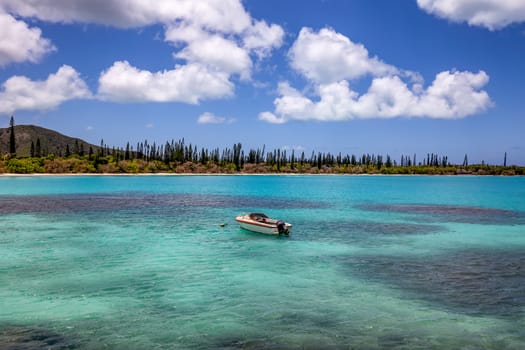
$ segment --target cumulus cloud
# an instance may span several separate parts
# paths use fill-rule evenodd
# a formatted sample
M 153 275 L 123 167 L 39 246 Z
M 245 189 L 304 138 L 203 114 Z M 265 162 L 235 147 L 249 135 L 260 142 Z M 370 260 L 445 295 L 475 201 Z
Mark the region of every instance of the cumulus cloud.
M 165 41 L 177 48 L 173 55 L 178 64 L 174 68 L 159 72 L 152 72 L 133 67 L 125 61 L 114 62 L 107 70 L 101 73 L 98 90 L 102 99 L 114 101 L 136 101 L 197 103 L 201 100 L 232 96 L 234 89 L 233 78 L 237 77 L 245 81 L 250 81 L 253 67 L 252 56 L 262 58 L 269 54 L 273 49 L 281 46 L 284 32 L 280 26 L 253 19 L 243 6 L 241 0 L 209 0 L 205 1 L 183 0 L 114 0 L 96 1 L 74 0 L 0 0 L 0 10 L 22 18 L 36 18 L 43 21 L 59 23 L 92 23 L 123 28 L 135 28 L 155 24 L 163 24 L 165 29 Z M 39 29 L 34 32 L 40 34 Z
M 270 49 L 282 46 L 283 30 L 279 25 L 254 20 L 244 8 L 240 0 L 209 0 L 205 1 L 185 0 L 158 0 L 154 2 L 150 0 L 116 0 L 96 1 L 74 0 L 0 0 L 0 10 L 28 18 L 37 18 L 43 21 L 63 23 L 92 23 L 125 28 L 140 27 L 160 23 L 166 25 L 171 34 L 166 34 L 167 40 L 179 40 L 187 42 L 191 42 L 196 36 L 189 35 L 191 30 L 195 33 L 203 32 L 228 35 L 237 35 L 239 40 L 248 51 L 253 50 L 260 54 L 267 53 Z M 178 38 L 175 38 L 177 30 L 182 30 Z
M 114 84 L 113 78 L 118 80 L 118 76 L 114 75 L 109 79 L 106 74 L 116 69 L 115 65 L 102 75 L 100 81 L 101 85 L 100 92 L 113 100 L 162 101 L 174 101 L 192 103 L 197 103 L 202 99 L 223 98 L 233 95 L 234 85 L 232 81 L 232 76 L 238 76 L 241 80 L 250 81 L 253 65 L 251 55 L 255 54 L 260 58 L 265 57 L 272 50 L 282 45 L 282 39 L 284 32 L 280 26 L 267 24 L 263 21 L 255 21 L 248 16 L 248 22 L 237 28 L 222 28 L 223 32 L 209 30 L 211 26 L 185 18 L 166 24 L 165 41 L 180 49 L 173 54 L 174 58 L 186 61 L 184 65 L 178 65 L 175 70 L 161 73 L 141 72 L 140 76 L 149 76 L 148 85 L 156 85 L 155 81 L 164 86 L 171 85 L 172 89 L 163 93 L 151 91 L 147 93 L 133 87 L 133 92 L 129 91 L 131 87 L 126 84 Z M 128 80 L 134 76 L 138 78 L 139 74 L 126 69 Z M 197 71 L 198 75 L 182 74 L 189 70 Z M 178 81 L 170 83 L 169 80 L 178 77 Z M 225 15 L 230 16 L 235 15 L 225 10 Z M 138 80 L 137 86 L 143 85 L 144 81 Z
M 315 90 L 312 94 L 307 95 L 293 87 L 286 81 L 278 84 L 278 96 L 274 101 L 274 112 L 267 111 L 260 113 L 259 119 L 270 123 L 280 124 L 293 120 L 341 121 L 352 119 L 410 117 L 424 117 L 448 119 L 461 118 L 481 112 L 493 105 L 489 96 L 482 88 L 489 82 L 489 77 L 483 70 L 477 73 L 452 71 L 445 71 L 437 74 L 430 86 L 426 87 L 420 74 L 403 70 L 385 63 L 375 57 L 371 58 L 367 50 L 363 45 L 354 43 L 348 38 L 329 28 L 322 29 L 317 33 L 308 28 L 303 28 L 289 52 L 291 66 L 306 77 Z M 371 83 L 366 92 L 360 93 L 351 88 L 351 81 L 365 76 L 371 78 Z
M 475 26 L 482 26 L 492 30 L 500 29 L 513 23 L 525 22 L 525 2 L 521 0 L 464 0 L 460 1 L 450 0 L 417 0 L 418 6 L 428 13 L 457 22 L 465 22 Z
M 239 33 L 232 33 L 226 35 L 208 31 L 205 27 L 201 27 L 190 21 L 180 21 L 166 26 L 165 40 L 176 46 L 182 44 L 183 48 L 174 54 L 175 58 L 183 59 L 189 62 L 197 62 L 216 70 L 224 72 L 230 75 L 237 75 L 243 80 L 250 80 L 253 63 L 250 56 L 254 54 L 260 59 L 269 55 L 272 50 L 281 46 L 284 32 L 280 26 L 274 24 L 270 25 L 263 21 L 253 21 Z
M 283 43 L 284 31 L 279 25 L 273 24 L 269 25 L 264 21 L 256 21 L 253 25 L 247 28 L 243 37 L 244 48 L 254 51 L 260 58 L 268 56 L 272 49 L 280 47 Z
M 258 117 L 259 120 L 267 122 L 273 124 L 282 124 L 286 123 L 289 119 L 290 118 L 276 116 L 275 114 L 271 112 L 265 111 L 266 112 L 261 112 Z
M 289 51 L 289 57 L 291 66 L 307 78 L 318 83 L 325 83 L 337 81 L 343 79 L 355 79 L 367 75 L 380 76 L 397 72 L 396 68 L 383 62 L 376 57 L 370 57 L 367 49 L 361 44 L 357 44 L 353 42 L 347 37 L 329 28 L 321 29 L 318 33 L 309 28 L 302 28 L 298 37 Z
M 211 71 L 204 66 L 196 63 L 177 66 L 172 70 L 167 70 L 154 73 L 134 67 L 126 61 L 118 61 L 100 75 L 99 82 L 99 96 L 103 99 L 118 102 L 144 102 L 148 101 L 159 102 L 183 102 L 193 104 L 197 104 L 200 100 L 227 97 L 233 95 L 233 85 L 228 79 L 228 75 L 221 72 Z
M 250 25 L 250 17 L 239 0 L 211 0 L 205 1 L 183 0 L 128 0 L 124 1 L 120 0 L 91 1 L 79 0 L 0 0 L 0 6 L 4 11 L 16 14 L 23 17 L 32 17 L 45 21 L 67 23 L 77 22 L 84 23 L 92 23 L 119 27 L 123 28 L 140 27 L 158 23 L 169 23 L 176 20 L 188 20 L 214 31 L 231 32 L 240 33 Z
M 86 84 L 81 78 L 78 72 L 68 65 L 62 65 L 55 74 L 50 74 L 46 80 L 42 81 L 33 81 L 26 77 L 22 76 L 13 76 L 3 83 L 0 92 L 0 113 L 5 114 L 9 114 L 19 110 L 45 110 L 52 109 L 69 100 L 91 98 L 92 96 Z
M 204 49 L 212 47 L 219 50 L 225 42 L 218 39 L 238 41 L 247 53 L 253 51 L 259 55 L 267 54 L 271 49 L 281 46 L 284 33 L 281 27 L 275 24 L 268 25 L 265 21 L 254 20 L 244 8 L 240 0 L 209 0 L 205 1 L 183 0 L 129 0 L 125 1 L 117 0 L 96 1 L 74 0 L 0 0 L 0 10 L 28 18 L 37 18 L 43 21 L 63 23 L 93 23 L 124 28 L 141 27 L 154 24 L 163 24 L 167 27 L 166 41 L 180 41 L 190 44 L 196 39 L 202 39 L 202 33 L 208 34 L 214 34 L 207 43 L 197 43 L 195 48 L 189 47 L 186 51 L 181 53 L 182 57 L 190 56 L 195 57 L 204 44 L 209 45 Z M 240 48 L 234 48 L 238 56 Z M 231 48 L 231 43 L 227 43 L 227 49 Z
M 492 103 L 487 93 L 480 89 L 488 83 L 489 77 L 485 72 L 481 71 L 477 73 L 445 71 L 437 74 L 432 84 L 424 90 L 419 87 L 410 87 L 397 76 L 389 76 L 374 78 L 367 92 L 360 95 L 351 89 L 348 81 L 342 80 L 338 82 L 318 85 L 316 89 L 317 100 L 307 97 L 286 83 L 281 83 L 278 90 L 280 95 L 274 102 L 275 106 L 274 113 L 264 112 L 259 115 L 259 119 L 271 123 L 284 123 L 290 120 L 342 121 L 356 119 L 407 117 L 425 117 L 447 119 L 455 119 L 478 113 L 490 107 Z
M 46 54 L 56 49 L 49 40 L 41 37 L 41 30 L 38 28 L 29 28 L 25 22 L 17 20 L 12 16 L 4 13 L 0 13 L 0 46 L 0 66 L 4 66 L 11 63 L 17 63 L 27 61 L 35 63 L 39 61 Z
M 205 112 L 198 117 L 197 122 L 200 124 L 217 124 L 230 123 L 234 122 L 234 118 L 228 118 L 214 115 L 214 114 L 209 112 Z
M 217 35 L 203 35 L 198 39 L 190 41 L 184 49 L 174 55 L 177 58 L 181 58 L 191 62 L 197 62 L 201 64 L 206 65 L 217 71 L 223 72 L 229 75 L 238 74 L 243 80 L 248 80 L 251 74 L 252 62 L 247 51 L 241 48 L 234 42 Z

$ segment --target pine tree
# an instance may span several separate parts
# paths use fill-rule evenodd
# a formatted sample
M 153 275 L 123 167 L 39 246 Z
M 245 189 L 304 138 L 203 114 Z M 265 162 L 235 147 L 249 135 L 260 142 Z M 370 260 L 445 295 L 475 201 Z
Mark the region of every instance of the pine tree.
M 12 156 L 16 156 L 16 148 L 15 139 L 14 122 L 14 118 L 15 117 L 11 116 L 10 123 L 10 135 L 9 148 L 9 152 Z
M 391 157 L 387 154 L 386 158 L 385 167 L 389 168 L 393 166 L 392 165 Z
M 277 171 L 280 171 L 281 159 L 281 153 L 280 149 L 277 149 L 277 154 L 276 158 L 277 164 Z
M 41 145 L 40 140 L 38 137 L 37 140 L 35 150 L 35 155 L 36 157 L 40 157 L 42 156 L 41 151 Z
M 377 157 L 376 164 L 377 169 L 380 170 L 383 165 L 383 160 L 382 155 L 378 155 Z
M 464 158 L 463 165 L 464 166 L 468 166 L 468 158 L 466 153 Z
M 236 143 L 238 144 L 234 144 L 233 149 L 233 162 L 235 165 L 237 171 L 240 171 L 241 167 L 241 151 L 242 147 L 241 143 Z

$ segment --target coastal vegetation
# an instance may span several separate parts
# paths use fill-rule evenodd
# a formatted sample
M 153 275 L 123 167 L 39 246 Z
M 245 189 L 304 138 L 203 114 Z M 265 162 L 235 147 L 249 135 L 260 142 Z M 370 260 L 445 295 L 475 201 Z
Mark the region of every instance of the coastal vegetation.
M 273 174 L 413 174 L 438 175 L 525 175 L 525 166 L 507 166 L 505 153 L 503 166 L 486 164 L 469 164 L 467 154 L 462 164 L 451 164 L 446 156 L 430 153 L 420 160 L 414 155 L 402 155 L 398 161 L 387 156 L 372 154 L 350 155 L 315 152 L 307 155 L 302 151 L 275 149 L 267 152 L 265 147 L 254 149 L 244 149 L 240 143 L 223 149 L 216 148 L 212 149 L 200 148 L 182 139 L 169 141 L 162 144 L 150 143 L 146 140 L 133 146 L 128 142 L 124 148 L 109 147 L 102 141 L 98 147 L 77 138 L 68 137 L 51 130 L 29 125 L 15 126 L 11 117 L 10 128 L 0 129 L 0 173 L 27 174 L 98 174 L 102 173 L 115 174 L 140 174 L 163 173 L 198 174 Z

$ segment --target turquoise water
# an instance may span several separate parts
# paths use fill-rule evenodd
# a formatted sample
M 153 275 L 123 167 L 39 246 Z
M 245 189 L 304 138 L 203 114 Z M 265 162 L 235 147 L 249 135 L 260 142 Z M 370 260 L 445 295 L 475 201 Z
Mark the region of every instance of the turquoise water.
M 184 176 L 88 177 L 0 177 L 0 348 L 15 349 L 350 349 L 525 349 L 525 177 L 514 177 L 234 176 Z M 234 216 L 247 211 L 260 211 L 293 223 L 292 237 L 270 237 L 244 231 L 234 222 Z

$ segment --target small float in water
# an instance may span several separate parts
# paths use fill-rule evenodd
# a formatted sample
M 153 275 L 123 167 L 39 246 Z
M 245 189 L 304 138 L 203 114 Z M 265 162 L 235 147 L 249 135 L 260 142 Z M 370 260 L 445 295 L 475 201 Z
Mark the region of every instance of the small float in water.
M 290 235 L 291 231 L 292 225 L 281 220 L 272 219 L 266 215 L 262 213 L 250 213 L 243 215 L 238 216 L 234 219 L 239 223 L 241 227 L 247 230 L 264 234 L 273 235 Z

